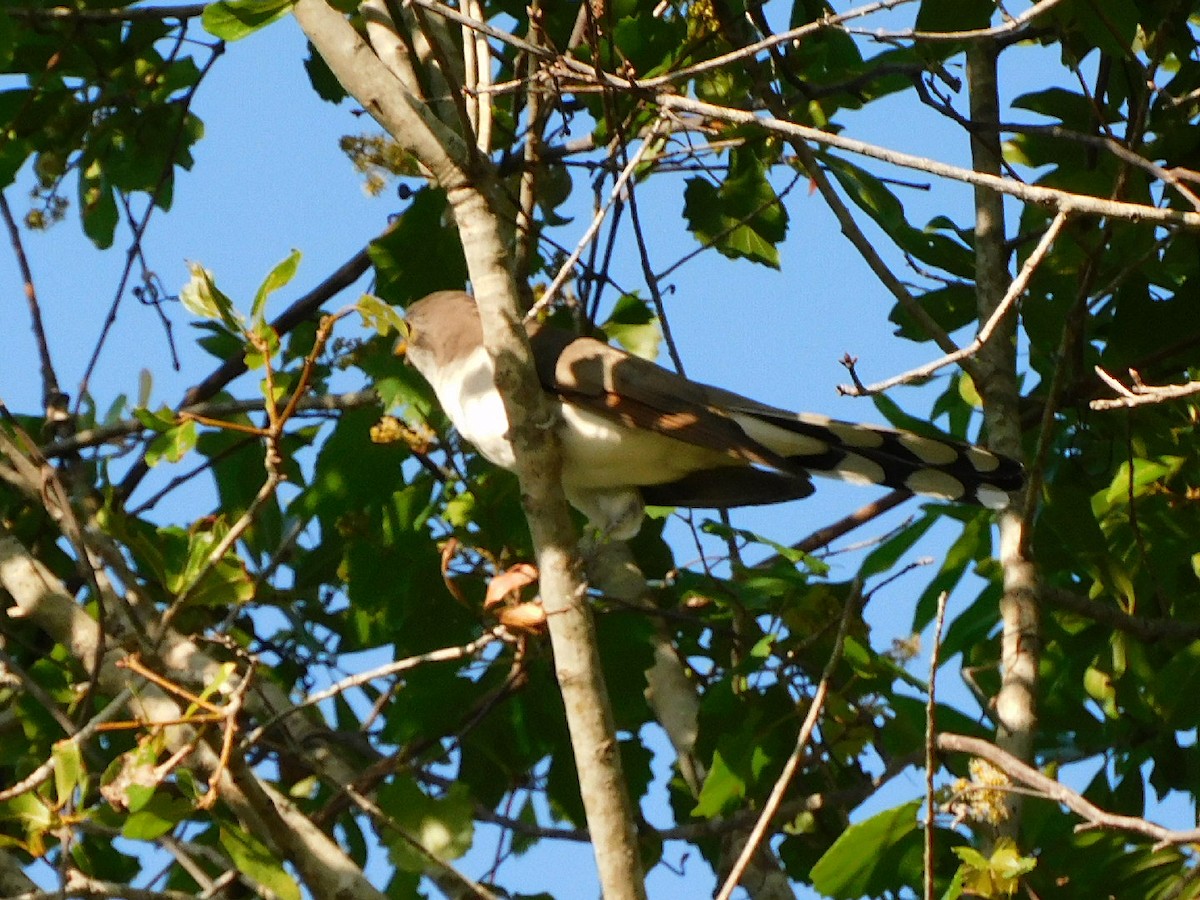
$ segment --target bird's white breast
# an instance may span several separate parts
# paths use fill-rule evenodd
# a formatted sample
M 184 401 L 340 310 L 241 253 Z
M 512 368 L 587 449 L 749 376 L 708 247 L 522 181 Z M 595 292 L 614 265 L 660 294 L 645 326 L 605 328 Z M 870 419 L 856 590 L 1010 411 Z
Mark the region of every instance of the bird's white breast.
M 511 444 L 508 438 L 509 423 L 500 394 L 495 388 L 494 366 L 484 347 L 480 347 L 456 365 L 447 365 L 436 369 L 420 366 L 422 371 L 433 388 L 440 404 L 463 438 L 470 442 L 483 456 L 496 465 L 508 469 L 514 468 L 515 460 Z

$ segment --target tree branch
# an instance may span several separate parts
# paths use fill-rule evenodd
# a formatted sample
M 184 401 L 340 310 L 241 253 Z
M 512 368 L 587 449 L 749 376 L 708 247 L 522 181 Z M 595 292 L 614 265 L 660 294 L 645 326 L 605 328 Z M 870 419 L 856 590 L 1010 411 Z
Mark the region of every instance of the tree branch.
M 575 553 L 574 532 L 560 483 L 561 462 L 548 402 L 537 381 L 516 300 L 517 291 L 508 265 L 510 250 L 499 215 L 507 206 L 490 163 L 459 135 L 451 131 L 380 62 L 345 19 L 322 0 L 299 0 L 294 10 L 299 24 L 342 84 L 395 139 L 426 166 L 445 191 L 457 223 L 482 324 L 485 347 L 494 364 L 496 381 L 507 413 L 524 508 L 536 550 L 542 592 L 589 828 L 593 837 L 601 885 L 608 900 L 643 900 L 645 895 L 632 812 L 622 776 L 614 725 L 597 653 L 592 619 Z
M 1187 212 L 1107 199 L 1018 182 L 992 173 L 975 171 L 898 151 L 791 122 L 759 115 L 749 111 L 720 106 L 673 94 L 659 94 L 655 101 L 664 108 L 683 111 L 739 124 L 752 124 L 784 136 L 800 138 L 895 165 L 970 184 L 1019 199 L 1028 203 L 1074 214 L 1102 216 L 1129 221 L 1181 226 L 1190 229 L 1200 229 L 1200 212 Z
M 1024 493 L 1016 492 L 1017 501 L 997 514 L 1000 537 L 999 555 L 1004 574 L 1004 587 L 1000 605 L 1003 628 L 1001 640 L 1001 686 L 995 702 L 998 744 L 1021 759 L 1031 759 L 1037 723 L 1037 687 L 1040 650 L 1040 622 L 1036 600 L 1037 572 L 1026 554 L 1024 523 Z M 1023 458 L 1016 359 L 1015 324 L 1009 319 L 993 341 L 983 346 L 975 358 L 979 373 L 975 383 L 981 397 L 989 447 L 1014 458 Z M 975 237 L 977 306 L 980 320 L 990 319 L 1001 307 L 1009 286 L 1002 196 L 983 182 L 975 183 Z M 973 168 L 985 178 L 998 181 L 1002 157 L 996 128 L 999 112 L 995 47 L 978 43 L 967 51 L 967 71 L 972 129 L 970 142 Z M 1015 838 L 1020 828 L 1021 795 L 1009 794 L 1004 798 L 1009 814 L 998 827 L 1001 834 Z
M 937 736 L 937 746 L 940 751 L 966 753 L 990 762 L 1015 781 L 1032 789 L 1047 799 L 1065 806 L 1094 826 L 1137 834 L 1156 840 L 1156 849 L 1166 846 L 1200 842 L 1200 829 L 1181 831 L 1172 830 L 1140 818 L 1108 812 L 1096 806 L 1071 789 L 1042 773 L 1032 766 L 985 740 L 952 733 L 944 733 Z

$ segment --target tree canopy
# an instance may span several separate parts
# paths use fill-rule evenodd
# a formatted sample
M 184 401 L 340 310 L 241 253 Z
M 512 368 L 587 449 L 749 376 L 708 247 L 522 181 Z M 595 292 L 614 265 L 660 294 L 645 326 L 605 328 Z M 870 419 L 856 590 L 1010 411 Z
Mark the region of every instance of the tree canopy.
M 36 353 L 40 397 L 14 397 L 15 372 L 0 385 L 0 896 L 156 897 L 578 896 L 591 877 L 553 871 L 566 846 L 589 848 L 606 898 L 647 897 L 646 872 L 673 895 L 741 889 L 750 897 L 1195 896 L 1200 712 L 1187 687 L 1200 669 L 1200 386 L 1200 33 L 1192 4 L 1141 0 L 884 0 L 855 7 L 812 0 L 604 0 L 582 4 L 493 0 L 229 0 L 193 5 L 34 2 L 0 8 L 0 209 L 24 302 L 10 304 L 8 343 Z M 566 507 L 520 320 L 528 311 L 681 369 L 689 350 L 670 328 L 688 302 L 730 346 L 746 315 L 736 296 L 685 301 L 679 288 L 695 260 L 733 285 L 757 269 L 779 269 L 799 297 L 825 258 L 797 259 L 799 205 L 821 204 L 831 240 L 845 241 L 875 281 L 869 305 L 803 298 L 776 327 L 817 322 L 848 335 L 886 326 L 889 347 L 870 359 L 846 359 L 846 395 L 867 396 L 894 426 L 974 442 L 1025 462 L 1026 485 L 1003 512 L 876 493 L 851 515 L 755 530 L 736 514 L 655 512 L 628 546 L 588 533 Z M 195 108 L 233 41 L 299 24 L 312 108 L 337 108 L 347 172 L 396 199 L 392 222 L 348 260 L 299 288 L 300 244 L 243 297 L 200 258 L 185 285 L 163 285 L 145 249 L 210 140 Z M 512 419 L 516 472 L 497 470 L 454 434 L 428 387 L 395 351 L 406 306 L 433 290 L 473 290 Z M 42 303 L 26 242 L 70 240 L 77 230 L 121 262 L 104 326 L 82 338 Z M 184 353 L 187 390 L 166 404 L 124 394 L 146 361 L 113 358 L 108 333 L 131 298 L 153 308 Z M 871 626 L 871 600 L 882 590 L 904 593 L 912 617 L 897 642 Z M 77 384 L 61 378 L 65 355 L 88 361 Z M 121 385 L 96 375 L 100 359 L 123 371 Z M 880 517 L 902 502 L 910 515 L 889 529 Z M 298 183 L 321 184 L 326 172 L 295 171 Z M 949 136 L 930 153 L 922 132 Z M 853 566 L 829 566 L 849 546 Z

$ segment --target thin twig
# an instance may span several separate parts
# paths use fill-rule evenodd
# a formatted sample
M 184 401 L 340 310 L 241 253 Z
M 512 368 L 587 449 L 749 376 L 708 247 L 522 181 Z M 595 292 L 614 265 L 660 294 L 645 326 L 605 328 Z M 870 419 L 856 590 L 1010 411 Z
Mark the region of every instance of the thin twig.
M 403 0 L 404 6 L 417 6 L 472 30 L 476 31 L 521 50 L 535 57 L 552 61 L 558 58 L 554 51 L 526 41 L 510 33 L 494 27 L 479 19 L 474 18 L 435 0 Z
M 177 6 L 152 6 L 105 9 L 82 9 L 63 5 L 47 8 L 29 8 L 21 7 L 5 9 L 6 15 L 14 18 L 35 21 L 72 21 L 103 24 L 144 20 L 183 21 L 201 16 L 208 3 L 197 3 Z
M 862 35 L 889 42 L 908 40 L 924 42 L 957 42 L 1005 37 L 1016 34 L 1034 19 L 1059 4 L 1063 0 L 1041 0 L 1025 12 L 998 25 L 985 28 L 946 32 L 936 32 L 909 30 L 897 30 L 893 31 L 846 28 L 847 33 Z
M 739 124 L 752 125 L 789 137 L 796 137 L 882 161 L 890 164 L 981 187 L 1033 204 L 1077 214 L 1103 216 L 1139 223 L 1182 226 L 1191 229 L 1200 229 L 1200 212 L 1189 212 L 1107 199 L 1036 185 L 1027 184 L 883 147 L 840 135 L 744 110 L 719 106 L 679 95 L 663 93 L 656 98 L 662 108 L 683 111 Z
M 270 327 L 281 337 L 291 332 L 296 326 L 312 317 L 325 302 L 361 278 L 371 265 L 368 248 L 361 249 L 319 284 L 292 303 L 270 323 Z M 244 354 L 239 352 L 234 354 L 201 381 L 188 390 L 178 408 L 185 409 L 211 399 L 236 378 L 247 371 Z M 132 493 L 148 473 L 149 467 L 143 458 L 132 466 L 117 488 L 118 499 L 124 499 Z
M 941 368 L 975 355 L 987 342 L 1024 292 L 1032 276 L 1046 255 L 1068 219 L 1068 212 L 1064 210 L 1058 212 L 1035 248 L 1026 260 L 1017 276 L 1010 284 L 1004 296 L 991 315 L 980 329 L 972 343 L 940 358 L 872 385 L 839 385 L 838 389 L 840 393 L 854 396 L 880 393 L 892 387 L 926 378 Z
M 353 688 L 412 669 L 424 664 L 456 660 L 476 655 L 486 647 L 498 640 L 509 640 L 509 634 L 505 626 L 497 626 L 477 639 L 462 646 L 448 647 L 409 657 L 348 677 L 326 689 L 308 696 L 302 701 L 280 712 L 248 734 L 243 741 L 244 746 L 253 745 L 266 731 L 285 718 L 303 709 L 332 698 Z
M 1119 381 L 1097 365 L 1094 370 L 1101 380 L 1119 394 L 1118 398 L 1092 400 L 1088 406 L 1094 410 L 1107 410 L 1157 404 L 1200 394 L 1200 382 L 1192 381 L 1176 385 L 1148 385 L 1141 381 L 1136 372 L 1131 370 L 1131 387 L 1127 388 Z
M 855 582 L 849 593 L 832 650 L 797 737 L 796 744 L 772 790 L 738 858 L 714 900 L 728 900 L 763 840 L 767 830 L 779 807 L 803 756 L 824 704 L 834 670 L 841 658 L 844 641 L 852 618 L 861 600 L 861 583 Z
M 177 103 L 179 122 L 171 141 L 171 148 L 154 186 L 148 193 L 148 202 L 142 218 L 132 224 L 132 238 L 114 296 L 107 312 L 97 340 L 79 383 L 75 400 L 75 411 L 77 415 L 88 393 L 88 387 L 111 329 L 116 321 L 118 312 L 133 270 L 134 263 L 140 256 L 140 247 L 161 193 L 169 179 L 173 177 L 176 153 L 186 131 L 191 104 L 200 86 L 224 51 L 225 43 L 221 41 L 210 47 L 210 55 L 194 80 Z
M 0 214 L 3 218 L 23 282 L 23 289 L 30 311 L 31 323 L 38 351 L 42 378 L 44 414 L 50 415 L 53 408 L 62 405 L 60 388 L 54 369 L 31 268 L 25 253 L 19 230 L 5 195 L 0 192 Z
M 530 320 L 552 303 L 557 293 L 572 272 L 583 251 L 595 237 L 610 208 L 621 196 L 627 181 L 634 175 L 645 156 L 653 149 L 657 147 L 665 122 L 660 116 L 645 135 L 637 153 L 631 158 L 616 180 L 605 204 L 598 210 L 589 226 L 540 299 L 526 315 L 526 319 Z

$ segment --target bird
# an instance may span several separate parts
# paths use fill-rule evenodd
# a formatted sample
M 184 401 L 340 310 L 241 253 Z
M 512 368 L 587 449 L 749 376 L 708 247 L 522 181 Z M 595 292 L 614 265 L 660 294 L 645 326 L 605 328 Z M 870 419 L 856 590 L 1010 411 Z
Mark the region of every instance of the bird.
M 813 493 L 812 474 L 1001 510 L 1023 482 L 1023 468 L 1017 460 L 971 444 L 873 425 L 842 422 L 822 415 L 787 411 L 690 379 L 599 340 L 546 324 L 530 323 L 526 328 L 539 381 L 556 409 L 562 456 L 562 484 L 567 501 L 608 539 L 627 540 L 638 534 L 646 505 L 720 509 L 797 500 Z M 495 367 L 484 346 L 476 301 L 464 291 L 437 291 L 411 304 L 404 314 L 408 332 L 397 349 L 428 382 L 455 430 L 493 464 L 511 470 L 516 465 L 507 415 L 495 383 Z

